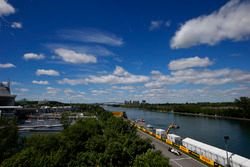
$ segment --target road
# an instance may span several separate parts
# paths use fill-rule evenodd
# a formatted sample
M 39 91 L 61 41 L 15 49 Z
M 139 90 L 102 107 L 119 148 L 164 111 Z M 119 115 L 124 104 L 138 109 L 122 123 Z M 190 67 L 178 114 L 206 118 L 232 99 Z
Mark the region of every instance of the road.
M 170 165 L 173 167 L 205 167 L 207 166 L 198 161 L 183 153 L 182 154 L 181 156 L 177 156 L 172 153 L 168 151 L 168 149 L 170 146 L 163 142 L 158 140 L 151 136 L 138 130 L 138 135 L 143 138 L 149 138 L 152 142 L 155 147 L 155 149 L 160 150 L 162 153 L 162 155 L 169 158 Z

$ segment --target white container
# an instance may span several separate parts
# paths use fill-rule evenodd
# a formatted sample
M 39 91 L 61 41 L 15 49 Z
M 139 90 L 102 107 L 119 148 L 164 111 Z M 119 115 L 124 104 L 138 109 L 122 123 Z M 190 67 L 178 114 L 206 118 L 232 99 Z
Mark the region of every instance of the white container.
M 184 146 L 190 150 L 191 150 L 212 160 L 224 166 L 227 164 L 227 160 L 226 151 L 221 149 L 204 143 L 194 140 L 190 138 L 186 138 L 182 140 L 183 146 Z M 244 157 L 240 156 L 236 154 L 232 154 L 231 152 L 228 152 L 228 157 L 230 157 L 230 165 L 233 167 L 250 167 L 250 160 Z
M 156 135 L 158 135 L 162 137 L 165 136 L 165 130 L 161 129 L 156 129 Z
M 247 161 L 242 164 L 243 167 L 250 167 L 250 160 Z
M 249 167 L 250 165 L 250 160 L 241 156 L 234 154 L 236 155 L 233 155 L 230 159 L 230 165 L 234 167 Z
M 167 139 L 168 139 L 174 143 L 180 144 L 178 143 L 181 141 L 181 137 L 175 134 L 169 134 L 167 135 Z

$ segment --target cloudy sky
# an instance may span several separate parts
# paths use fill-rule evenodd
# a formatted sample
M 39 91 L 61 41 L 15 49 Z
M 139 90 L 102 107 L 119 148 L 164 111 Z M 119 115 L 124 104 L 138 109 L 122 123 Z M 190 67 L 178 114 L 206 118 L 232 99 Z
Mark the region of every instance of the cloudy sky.
M 193 0 L 187 1 L 177 0 L 167 1 L 163 0 L 145 1 L 122 1 L 108 0 L 102 1 L 62 0 L 58 1 L 44 0 L 0 0 L 0 81 L 11 80 L 13 93 L 18 95 L 18 99 L 26 98 L 32 100 L 55 100 L 67 102 L 82 102 L 86 103 L 99 102 L 121 102 L 125 100 L 146 100 L 153 103 L 160 102 L 178 102 L 231 101 L 240 96 L 250 96 L 250 16 L 250 1 L 233 0 L 229 1 L 223 0 Z

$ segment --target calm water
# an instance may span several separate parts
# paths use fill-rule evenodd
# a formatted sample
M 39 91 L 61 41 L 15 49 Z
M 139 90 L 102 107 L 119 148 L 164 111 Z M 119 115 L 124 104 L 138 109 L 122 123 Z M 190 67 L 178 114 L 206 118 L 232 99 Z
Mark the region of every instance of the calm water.
M 144 110 L 125 108 L 105 106 L 104 108 L 109 111 L 125 111 L 129 119 L 133 119 L 143 118 L 147 123 L 152 125 L 157 128 L 166 129 L 170 123 L 174 121 L 178 125 L 180 126 L 180 129 L 174 129 L 169 133 L 174 133 L 179 135 L 183 137 L 183 138 L 188 137 L 192 138 L 211 145 L 224 149 L 224 136 L 226 135 L 230 136 L 229 145 L 229 151 L 243 156 L 249 158 L 250 158 L 250 121 L 229 120 L 223 119 L 218 119 L 203 117 L 186 116 L 177 114 L 169 113 L 165 113 L 155 112 Z

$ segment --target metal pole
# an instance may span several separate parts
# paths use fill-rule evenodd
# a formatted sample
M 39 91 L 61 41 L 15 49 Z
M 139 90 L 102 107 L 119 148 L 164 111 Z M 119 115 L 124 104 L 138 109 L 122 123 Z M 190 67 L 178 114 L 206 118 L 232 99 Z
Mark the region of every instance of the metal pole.
M 226 152 L 227 162 L 226 166 L 229 167 L 230 167 L 230 163 L 228 155 L 228 148 L 227 141 L 229 140 L 229 136 L 224 136 L 225 144 Z

